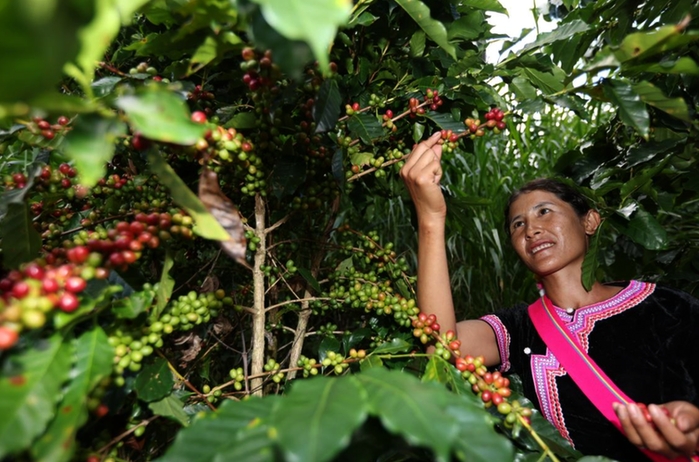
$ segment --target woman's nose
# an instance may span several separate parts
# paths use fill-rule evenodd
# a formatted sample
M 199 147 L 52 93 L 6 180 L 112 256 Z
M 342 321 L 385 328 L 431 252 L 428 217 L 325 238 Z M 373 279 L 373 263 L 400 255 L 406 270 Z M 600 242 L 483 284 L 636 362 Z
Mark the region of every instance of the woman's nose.
M 525 227 L 525 235 L 527 238 L 531 238 L 541 233 L 541 231 L 540 227 L 533 224 L 526 224 Z

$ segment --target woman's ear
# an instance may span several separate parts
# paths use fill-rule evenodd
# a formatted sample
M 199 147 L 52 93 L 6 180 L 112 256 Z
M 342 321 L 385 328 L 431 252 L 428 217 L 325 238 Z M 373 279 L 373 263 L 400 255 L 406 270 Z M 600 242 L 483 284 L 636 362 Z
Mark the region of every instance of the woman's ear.
M 586 234 L 590 236 L 594 235 L 599 226 L 601 222 L 601 216 L 596 210 L 592 209 L 588 211 L 583 219 L 583 223 Z

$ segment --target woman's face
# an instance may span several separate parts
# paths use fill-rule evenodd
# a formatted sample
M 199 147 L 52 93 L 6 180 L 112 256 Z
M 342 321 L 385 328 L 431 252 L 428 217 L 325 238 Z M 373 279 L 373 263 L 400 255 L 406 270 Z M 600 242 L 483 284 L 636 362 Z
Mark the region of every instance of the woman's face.
M 558 198 L 555 194 L 546 191 L 538 190 L 520 195 L 511 205 L 508 224 L 511 235 L 511 242 L 520 258 L 531 271 L 542 277 L 555 273 L 565 268 L 580 270 L 587 248 L 587 236 L 593 234 L 599 223 L 599 214 L 592 210 L 581 218 L 570 204 Z

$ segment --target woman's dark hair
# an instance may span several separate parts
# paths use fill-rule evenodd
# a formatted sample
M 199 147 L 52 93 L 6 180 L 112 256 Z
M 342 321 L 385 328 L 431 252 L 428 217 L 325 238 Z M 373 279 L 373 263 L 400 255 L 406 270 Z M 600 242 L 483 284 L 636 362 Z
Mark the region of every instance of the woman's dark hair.
M 509 198 L 504 211 L 505 215 L 505 228 L 508 236 L 510 235 L 509 218 L 510 209 L 513 202 L 523 194 L 535 191 L 545 191 L 554 194 L 561 200 L 571 205 L 578 216 L 583 217 L 591 208 L 586 198 L 579 191 L 565 183 L 555 179 L 541 178 L 530 181 L 511 194 Z

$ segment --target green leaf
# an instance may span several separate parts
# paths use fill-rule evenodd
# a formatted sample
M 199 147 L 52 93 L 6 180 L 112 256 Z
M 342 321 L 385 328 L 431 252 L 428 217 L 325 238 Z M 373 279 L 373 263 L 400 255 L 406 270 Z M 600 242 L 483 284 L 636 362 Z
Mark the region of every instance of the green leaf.
M 365 166 L 372 165 L 374 160 L 374 156 L 373 152 L 357 152 L 359 153 L 354 153 L 350 155 L 350 161 L 352 165 Z
M 215 59 L 218 54 L 217 50 L 218 44 L 215 38 L 211 36 L 207 36 L 204 40 L 198 47 L 190 59 L 187 75 L 190 75 L 200 70 Z
M 431 18 L 430 9 L 424 3 L 419 0 L 396 0 L 396 3 L 403 8 L 428 36 L 453 58 L 456 59 L 456 52 L 454 46 L 448 40 L 446 28 L 442 23 Z
M 79 173 L 80 183 L 85 186 L 92 187 L 105 175 L 107 163 L 111 160 L 114 154 L 116 140 L 126 133 L 126 124 L 115 118 L 106 119 L 97 115 L 84 115 L 77 118 L 73 125 L 73 128 L 66 137 L 63 150 L 67 157 L 75 162 L 76 169 Z
M 461 0 L 459 4 L 466 7 L 487 11 L 491 11 L 507 15 L 508 13 L 498 0 Z
M 138 95 L 128 95 L 119 97 L 115 102 L 116 106 L 125 112 L 134 131 L 139 132 L 148 139 L 183 145 L 192 145 L 202 138 L 207 129 L 205 125 L 192 122 L 186 104 L 172 92 L 151 89 Z
M 0 224 L 0 235 L 3 260 L 3 265 L 9 268 L 17 269 L 21 264 L 32 260 L 38 256 L 42 243 L 41 237 L 33 226 L 31 214 L 28 205 L 24 202 L 8 204 L 7 212 Z
M 539 70 L 527 67 L 522 67 L 521 71 L 524 76 L 526 76 L 530 83 L 537 87 L 546 94 L 553 94 L 562 91 L 564 87 L 562 80 L 553 74 L 539 71 Z
M 352 433 L 366 418 L 367 414 L 366 403 L 362 395 L 362 389 L 354 377 L 348 376 L 339 378 L 322 377 L 301 381 L 295 385 L 274 410 L 270 421 L 277 431 L 278 437 L 288 460 L 305 461 L 322 461 L 329 460 L 348 444 Z
M 218 58 L 222 57 L 229 51 L 236 49 L 243 42 L 238 35 L 230 31 L 226 31 L 214 36 L 208 35 L 194 52 L 190 60 L 186 74 L 188 76 L 197 72 Z
M 166 453 L 158 462 L 208 462 L 232 460 L 273 460 L 271 459 L 243 459 L 222 457 L 222 455 L 235 450 L 244 442 L 246 436 L 256 429 L 268 430 L 267 422 L 272 409 L 282 398 L 276 394 L 260 399 L 255 398 L 244 401 L 226 400 L 215 413 L 209 413 L 195 420 L 189 427 L 178 432 L 174 442 Z M 265 445 L 259 445 L 261 453 Z M 265 451 L 269 452 L 271 448 L 267 447 Z M 268 442 L 268 447 L 273 443 Z
M 156 291 L 156 305 L 153 312 L 154 318 L 159 318 L 165 308 L 170 300 L 175 282 L 169 273 L 175 263 L 170 252 L 166 252 L 165 258 L 159 284 Z
M 254 37 L 256 46 L 261 49 L 270 49 L 274 57 L 274 61 L 291 79 L 300 80 L 302 77 L 304 66 L 313 59 L 313 52 L 306 42 L 297 40 L 290 40 L 279 33 L 271 26 L 267 22 L 262 14 L 257 10 L 252 17 L 250 34 Z
M 426 37 L 425 33 L 421 30 L 415 32 L 412 36 L 410 40 L 410 55 L 413 57 L 421 57 L 424 53 L 426 41 Z
M 112 311 L 119 319 L 133 319 L 150 308 L 154 298 L 154 294 L 150 291 L 143 291 L 139 292 L 135 292 L 124 298 L 114 301 L 112 305 Z
M 186 428 L 189 424 L 189 416 L 184 412 L 182 401 L 175 396 L 171 395 L 157 401 L 149 403 L 149 409 L 156 415 L 167 417 L 179 423 Z
M 421 378 L 422 382 L 434 382 L 443 384 L 447 382 L 448 378 L 447 371 L 445 367 L 446 362 L 440 357 L 433 355 L 428 361 L 422 376 Z
M 413 346 L 405 340 L 398 338 L 394 338 L 389 342 L 385 342 L 379 345 L 373 350 L 372 354 L 389 354 L 405 352 L 409 350 Z
M 474 396 L 471 392 L 470 395 L 454 396 L 455 404 L 446 408 L 446 413 L 455 420 L 458 431 L 454 444 L 454 452 L 460 460 L 473 462 L 510 461 L 515 460 L 513 446 L 510 440 L 494 430 L 491 417 L 481 407 L 469 398 Z
M 383 363 L 382 359 L 378 356 L 371 355 L 360 361 L 360 370 L 363 372 L 373 368 L 383 368 Z
M 596 272 L 599 265 L 598 261 L 599 257 L 598 253 L 599 245 L 599 239 L 603 222 L 598 228 L 595 233 L 590 239 L 589 246 L 585 255 L 582 266 L 582 283 L 586 291 L 590 291 L 595 282 L 597 281 Z
M 261 6 L 261 11 L 267 22 L 281 34 L 290 40 L 301 40 L 306 42 L 312 50 L 323 72 L 327 73 L 329 68 L 328 51 L 337 33 L 338 27 L 346 24 L 349 19 L 352 8 L 352 0 L 252 0 Z
M 53 92 L 63 76 L 62 72 L 64 64 L 78 55 L 79 45 L 77 34 L 78 30 L 92 19 L 94 2 L 81 1 L 61 2 L 54 0 L 38 0 L 32 3 L 9 1 L 2 2 L 0 17 L 0 30 L 3 38 L 0 42 L 0 66 L 5 72 L 0 73 L 0 102 L 28 101 L 41 94 Z
M 70 460 L 75 450 L 75 438 L 78 431 L 88 419 L 88 411 L 86 398 L 99 382 L 105 377 L 109 376 L 112 371 L 114 352 L 113 348 L 109 345 L 107 336 L 101 327 L 94 327 L 81 335 L 75 342 L 76 361 L 71 373 L 72 380 L 65 389 L 64 396 L 58 407 L 56 415 L 41 438 L 33 444 L 31 450 L 36 460 L 61 462 Z
M 674 25 L 668 25 L 651 32 L 638 32 L 627 35 L 617 49 L 613 48 L 616 58 L 623 63 L 632 59 L 639 59 L 646 58 L 659 51 L 658 46 L 673 36 L 681 33 L 683 31 Z
M 229 240 L 230 236 L 214 217 L 209 212 L 197 196 L 189 188 L 171 167 L 155 149 L 150 149 L 147 154 L 147 157 L 150 169 L 157 175 L 159 182 L 169 189 L 172 199 L 189 213 L 195 221 L 195 225 L 193 231 L 197 234 L 205 238 L 215 240 Z
M 297 268 L 298 273 L 308 282 L 311 287 L 317 294 L 321 294 L 322 290 L 317 280 L 310 271 L 304 268 Z
M 536 90 L 529 82 L 529 80 L 523 77 L 517 75 L 509 84 L 509 89 L 516 95 L 519 100 L 524 101 L 530 100 L 536 98 L 537 95 Z
M 360 14 L 353 17 L 348 23 L 347 28 L 351 28 L 357 25 L 365 26 L 365 27 L 370 25 L 374 23 L 379 18 L 370 13 L 365 11 Z
M 439 460 L 446 461 L 458 430 L 455 420 L 444 412 L 454 396 L 440 385 L 428 383 L 424 384 L 412 375 L 397 371 L 391 371 L 381 368 L 374 368 L 355 376 L 365 386 L 370 413 L 378 417 L 386 428 L 393 433 L 400 434 L 411 444 L 424 446 L 432 449 Z
M 333 129 L 337 123 L 342 107 L 342 97 L 340 93 L 338 83 L 336 79 L 327 79 L 321 84 L 316 101 L 313 107 L 313 117 L 317 125 L 316 129 L 316 133 L 326 132 Z
M 417 122 L 413 123 L 412 138 L 415 143 L 419 143 L 422 138 L 424 134 L 425 129 L 425 125 Z
M 643 102 L 649 105 L 661 110 L 670 115 L 690 123 L 691 119 L 687 105 L 683 98 L 679 97 L 675 98 L 669 98 L 665 96 L 661 90 L 650 83 L 646 81 L 642 81 L 632 86 L 633 91 L 638 95 Z
M 575 19 L 567 23 L 562 24 L 551 32 L 543 33 L 538 35 L 536 40 L 530 44 L 525 46 L 522 50 L 518 52 L 519 56 L 529 51 L 563 40 L 568 40 L 575 35 L 588 31 L 590 27 L 587 23 L 579 19 Z
M 625 65 L 622 70 L 626 73 L 645 73 L 668 74 L 676 74 L 699 75 L 699 65 L 692 59 L 688 57 L 681 57 L 675 61 L 662 61 L 658 63 L 647 63 L 631 66 Z
M 61 387 L 68 376 L 73 359 L 74 349 L 72 343 L 64 342 L 62 336 L 56 334 L 49 339 L 40 342 L 31 349 L 7 358 L 6 364 L 10 366 L 10 370 L 4 370 L 0 382 L 0 416 L 0 459 L 11 453 L 29 447 L 34 438 L 43 433 L 48 423 L 56 414 L 56 403 L 61 397 Z
M 349 130 L 353 136 L 361 139 L 363 143 L 369 145 L 373 144 L 373 140 L 380 137 L 385 133 L 381 125 L 374 115 L 366 113 L 353 114 L 348 120 L 347 125 Z
M 451 130 L 455 133 L 460 133 L 465 132 L 466 128 L 463 122 L 459 120 L 455 120 L 453 116 L 449 113 L 429 113 L 425 114 L 425 118 L 431 120 L 441 129 L 447 130 Z
M 639 209 L 623 232 L 634 241 L 649 250 L 661 250 L 666 248 L 668 244 L 668 239 L 667 232 L 653 216 L 645 210 Z
M 451 40 L 457 38 L 468 40 L 474 40 L 484 33 L 488 25 L 487 21 L 484 21 L 484 16 L 482 10 L 464 15 L 447 25 L 448 33 L 448 38 Z
M 257 125 L 257 118 L 255 114 L 251 112 L 241 112 L 234 115 L 224 126 L 225 128 L 248 129 L 255 128 Z
M 153 362 L 144 367 L 137 377 L 134 383 L 134 389 L 141 400 L 149 402 L 163 399 L 170 394 L 174 385 L 174 378 L 167 361 L 161 358 L 155 358 Z
M 325 336 L 320 343 L 318 347 L 318 356 L 321 361 L 325 359 L 328 352 L 339 352 L 341 344 L 339 340 L 333 336 Z
M 80 83 L 87 94 L 91 95 L 91 83 L 94 78 L 94 71 L 99 61 L 103 59 L 105 53 L 120 30 L 122 26 L 131 22 L 134 13 L 150 0 L 103 0 L 95 3 L 95 14 L 91 22 L 83 27 L 77 34 L 80 41 L 80 52 L 76 59 L 76 65 L 67 66 L 67 73 L 73 77 Z
M 642 136 L 647 138 L 649 133 L 650 118 L 645 106 L 639 95 L 633 89 L 629 83 L 612 79 L 606 79 L 603 83 L 604 93 L 611 102 L 617 106 L 619 116 L 623 123 L 633 128 Z
M 112 92 L 118 83 L 122 82 L 123 78 L 115 76 L 107 76 L 109 77 L 104 77 L 91 83 L 92 91 L 95 97 L 100 98 L 112 93 Z
M 660 142 L 652 141 L 630 148 L 627 153 L 625 159 L 627 163 L 628 167 L 635 167 L 643 163 L 648 162 L 656 158 L 660 154 L 671 152 L 672 148 L 678 145 L 678 140 L 665 140 Z

